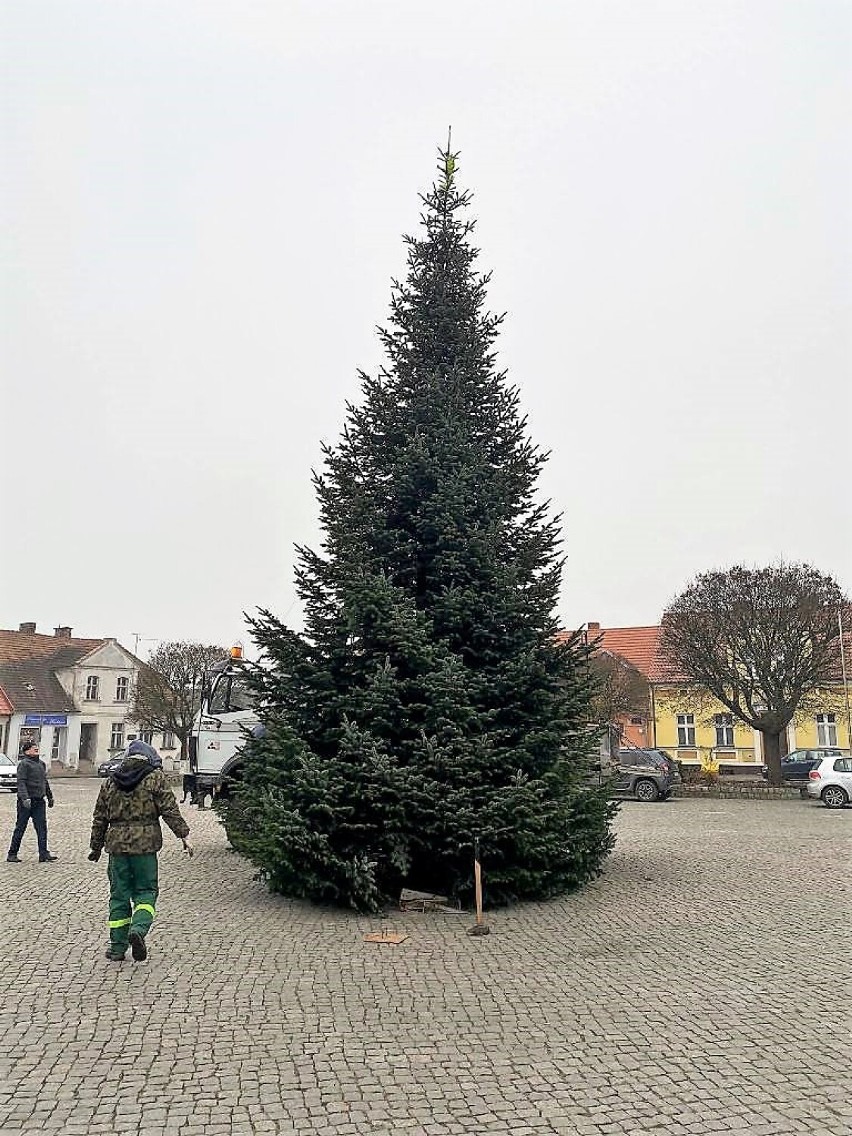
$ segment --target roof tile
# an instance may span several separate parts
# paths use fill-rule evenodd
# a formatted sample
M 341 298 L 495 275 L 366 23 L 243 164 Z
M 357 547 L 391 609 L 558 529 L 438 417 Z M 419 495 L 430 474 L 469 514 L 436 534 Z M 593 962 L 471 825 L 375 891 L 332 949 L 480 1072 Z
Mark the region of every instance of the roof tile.
M 660 649 L 660 626 L 634 627 L 602 629 L 600 645 L 602 649 L 621 656 L 629 661 L 650 681 L 677 681 L 677 677 L 663 659 Z
M 103 644 L 106 640 L 68 638 L 16 631 L 0 630 L 0 686 L 10 706 L 10 711 L 3 711 L 0 699 L 0 713 L 23 712 L 76 712 L 77 708 L 56 677 L 55 672 L 74 665 Z
M 62 638 L 55 636 L 6 630 L 0 629 L 0 663 L 16 662 L 43 656 L 61 654 L 73 661 L 59 663 L 58 666 L 71 665 L 104 643 L 105 639 Z
M 671 664 L 666 661 L 660 646 L 660 626 L 642 626 L 644 627 L 600 628 L 599 648 L 622 657 L 632 664 L 651 682 L 686 682 L 686 676 L 677 672 Z M 848 668 L 852 663 L 852 632 L 844 628 L 843 643 Z M 833 680 L 841 682 L 842 678 L 839 668 Z

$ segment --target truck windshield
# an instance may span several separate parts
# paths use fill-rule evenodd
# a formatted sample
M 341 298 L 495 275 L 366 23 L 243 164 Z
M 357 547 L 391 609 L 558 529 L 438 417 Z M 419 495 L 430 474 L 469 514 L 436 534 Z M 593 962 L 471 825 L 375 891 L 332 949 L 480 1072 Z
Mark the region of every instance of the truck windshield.
M 244 680 L 240 678 L 234 677 L 231 682 L 231 686 L 229 696 L 229 709 L 233 711 L 246 710 L 252 709 L 254 705 L 254 697 L 252 692 Z
M 254 702 L 253 695 L 244 680 L 240 677 L 222 674 L 215 681 L 209 700 L 209 713 L 213 715 L 252 709 Z

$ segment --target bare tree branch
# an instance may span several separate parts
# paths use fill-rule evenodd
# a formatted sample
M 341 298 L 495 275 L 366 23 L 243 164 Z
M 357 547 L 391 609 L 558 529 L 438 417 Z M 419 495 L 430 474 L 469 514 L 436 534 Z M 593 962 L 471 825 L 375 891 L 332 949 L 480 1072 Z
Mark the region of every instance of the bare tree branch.
M 596 686 L 592 702 L 592 713 L 595 722 L 602 726 L 619 726 L 619 720 L 625 716 L 640 715 L 646 719 L 649 714 L 650 696 L 648 680 L 634 665 L 620 655 L 600 649 L 591 654 L 590 663 Z
M 227 651 L 222 647 L 184 642 L 167 642 L 160 645 L 147 662 L 140 667 L 135 690 L 131 717 L 146 729 L 174 734 L 181 743 L 181 758 L 185 757 L 193 721 L 200 707 L 204 676 L 227 657 Z

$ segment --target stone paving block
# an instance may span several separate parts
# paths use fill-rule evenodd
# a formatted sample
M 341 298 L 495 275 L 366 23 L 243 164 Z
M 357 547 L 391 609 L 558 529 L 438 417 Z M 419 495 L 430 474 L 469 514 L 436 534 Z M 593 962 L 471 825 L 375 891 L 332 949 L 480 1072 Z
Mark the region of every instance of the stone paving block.
M 0 923 L 6 990 L 0 1009 L 4 1056 L 0 1101 L 0 1134 L 39 1131 L 45 1136 L 382 1136 L 469 1136 L 475 1132 L 511 1136 L 849 1136 L 852 1105 L 826 1096 L 826 1085 L 848 1080 L 849 1007 L 842 1000 L 818 999 L 790 974 L 790 959 L 812 958 L 841 969 L 852 952 L 847 876 L 852 809 L 833 814 L 805 802 L 690 799 L 655 806 L 625 805 L 617 821 L 617 847 L 601 879 L 576 895 L 492 913 L 493 935 L 474 943 L 459 920 L 437 914 L 389 913 L 386 923 L 409 937 L 393 954 L 362 942 L 375 921 L 270 896 L 233 852 L 212 812 L 186 809 L 198 852 L 189 862 L 168 835 L 161 859 L 161 893 L 147 967 L 105 961 L 106 868 L 84 859 L 97 782 L 63 778 L 51 820 L 51 840 L 63 857 L 47 873 L 38 871 L 28 844 L 23 865 L 0 865 L 0 898 L 16 918 Z M 11 829 L 14 799 L 0 799 L 0 823 Z M 821 1055 L 813 1071 L 800 1061 L 801 1052 Z M 30 998 L 33 986 L 51 991 L 43 1002 Z

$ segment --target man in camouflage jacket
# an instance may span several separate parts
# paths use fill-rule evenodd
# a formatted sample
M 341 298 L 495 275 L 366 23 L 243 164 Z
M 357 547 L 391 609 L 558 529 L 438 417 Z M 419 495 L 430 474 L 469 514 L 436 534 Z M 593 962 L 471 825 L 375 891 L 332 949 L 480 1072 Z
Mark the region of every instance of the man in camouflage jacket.
M 163 845 L 160 817 L 182 841 L 186 852 L 192 856 L 192 846 L 188 840 L 189 830 L 163 771 L 160 757 L 151 746 L 138 740 L 132 742 L 121 765 L 102 787 L 94 808 L 89 860 L 97 862 L 104 847 L 109 854 L 108 876 L 110 885 L 109 917 L 110 941 L 107 958 L 113 961 L 123 961 L 129 944 L 134 961 L 143 961 L 147 956 L 146 936 L 154 919 L 158 894 L 158 868 L 157 853 Z

